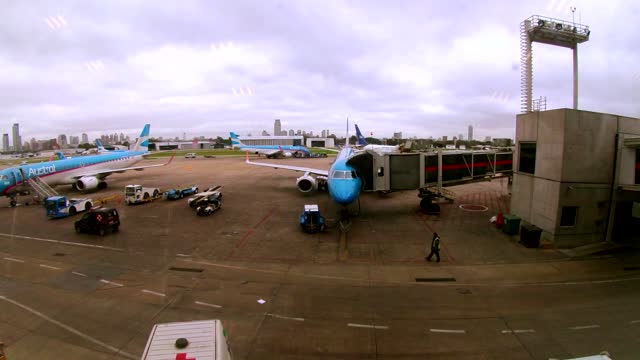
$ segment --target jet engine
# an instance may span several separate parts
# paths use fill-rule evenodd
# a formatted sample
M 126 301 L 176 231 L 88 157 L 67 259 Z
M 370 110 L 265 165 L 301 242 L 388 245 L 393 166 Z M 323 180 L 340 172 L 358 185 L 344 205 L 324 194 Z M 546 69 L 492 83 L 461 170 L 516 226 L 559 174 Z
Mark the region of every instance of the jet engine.
M 90 176 L 86 176 L 77 180 L 75 184 L 78 190 L 85 191 L 89 191 L 94 190 L 100 188 L 105 188 L 106 183 L 102 182 L 99 181 L 96 177 Z
M 296 185 L 301 192 L 306 193 L 313 191 L 317 188 L 317 182 L 315 178 L 306 174 L 297 179 Z

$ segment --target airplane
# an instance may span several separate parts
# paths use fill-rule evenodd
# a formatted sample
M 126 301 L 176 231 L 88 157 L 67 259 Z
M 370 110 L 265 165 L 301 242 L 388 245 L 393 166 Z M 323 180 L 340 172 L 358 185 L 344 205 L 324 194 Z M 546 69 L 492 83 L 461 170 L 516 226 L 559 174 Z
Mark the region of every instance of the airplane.
M 357 143 L 358 146 L 361 147 L 361 150 L 371 150 L 375 152 L 380 154 L 391 153 L 397 153 L 402 152 L 404 146 L 402 145 L 390 146 L 392 145 L 380 145 L 368 144 L 361 132 L 357 124 L 355 124 Z
M 335 160 L 328 170 L 317 169 L 304 167 L 250 161 L 247 153 L 245 161 L 248 164 L 279 169 L 285 169 L 305 173 L 296 180 L 296 185 L 301 192 L 306 193 L 319 188 L 322 189 L 326 187 L 332 200 L 338 204 L 345 207 L 358 199 L 363 186 L 363 181 L 354 167 L 348 162 L 356 153 L 347 140 L 347 144 L 337 155 Z M 347 139 L 349 139 L 348 134 L 348 124 L 347 127 Z
M 234 132 L 230 132 L 230 136 L 233 148 L 238 148 L 252 153 L 265 155 L 269 158 L 286 157 L 309 157 L 311 153 L 306 147 L 302 146 L 280 145 L 247 145 L 241 142 L 238 137 Z
M 0 194 L 11 198 L 11 206 L 15 206 L 17 195 L 28 193 L 28 188 L 24 180 L 37 177 L 51 187 L 59 185 L 71 185 L 75 189 L 82 191 L 87 191 L 107 188 L 105 178 L 114 173 L 120 173 L 130 170 L 140 171 L 146 168 L 157 167 L 167 165 L 172 161 L 173 155 L 167 163 L 142 166 L 131 166 L 142 160 L 144 155 L 148 154 L 149 133 L 150 125 L 146 124 L 143 129 L 138 140 L 131 151 L 111 152 L 103 154 L 84 156 L 53 161 L 10 167 L 0 171 Z
M 97 152 L 99 153 L 118 152 L 127 151 L 129 150 L 114 148 L 116 149 L 110 150 L 105 148 L 102 143 L 100 139 L 96 139 L 95 141 L 97 148 Z

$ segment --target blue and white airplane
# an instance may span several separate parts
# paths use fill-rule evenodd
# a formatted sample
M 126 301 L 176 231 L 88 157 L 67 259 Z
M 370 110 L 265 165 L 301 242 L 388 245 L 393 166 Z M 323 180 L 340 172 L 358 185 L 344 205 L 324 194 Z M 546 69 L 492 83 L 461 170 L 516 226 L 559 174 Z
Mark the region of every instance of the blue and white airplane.
M 309 157 L 311 153 L 307 148 L 303 146 L 281 145 L 247 145 L 241 142 L 237 135 L 233 132 L 230 132 L 232 147 L 235 148 L 257 154 L 261 154 L 267 156 L 268 158 L 287 157 Z
M 127 151 L 129 150 L 116 148 L 112 150 L 106 149 L 102 143 L 100 139 L 96 139 L 95 141 L 98 153 L 106 153 L 115 151 L 116 152 Z
M 132 150 L 128 151 L 111 152 L 102 154 L 70 158 L 63 161 L 51 161 L 11 167 L 0 171 L 0 195 L 11 197 L 11 204 L 15 205 L 17 195 L 28 192 L 28 186 L 24 180 L 37 177 L 52 187 L 59 185 L 71 185 L 78 190 L 87 191 L 107 188 L 105 178 L 114 173 L 120 173 L 130 170 L 140 171 L 146 168 L 163 166 L 168 164 L 173 157 L 167 163 L 142 166 L 131 166 L 142 160 L 144 155 L 148 154 L 149 133 L 150 125 L 146 124 Z
M 361 150 L 371 150 L 375 152 L 380 154 L 389 153 L 397 153 L 402 151 L 402 145 L 393 146 L 389 145 L 380 145 L 368 144 L 361 132 L 357 124 L 355 124 L 357 142 L 357 146 L 359 146 Z
M 306 193 L 314 190 L 318 188 L 322 189 L 326 186 L 333 201 L 342 206 L 346 206 L 352 203 L 358 198 L 363 186 L 363 181 L 353 166 L 349 165 L 349 160 L 356 154 L 353 148 L 351 148 L 347 141 L 347 145 L 338 153 L 336 158 L 328 170 L 324 170 L 311 168 L 249 161 L 247 153 L 246 160 L 247 164 L 290 170 L 304 173 L 305 174 L 297 179 L 296 184 L 300 191 Z M 349 138 L 347 129 L 347 139 Z

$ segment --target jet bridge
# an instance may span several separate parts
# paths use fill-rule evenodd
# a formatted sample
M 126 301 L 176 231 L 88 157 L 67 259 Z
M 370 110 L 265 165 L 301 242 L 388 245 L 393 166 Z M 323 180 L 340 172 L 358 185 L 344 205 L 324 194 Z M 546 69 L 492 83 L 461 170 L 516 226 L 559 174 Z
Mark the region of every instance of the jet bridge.
M 460 150 L 448 151 L 439 150 L 434 152 L 406 153 L 390 153 L 380 154 L 373 151 L 362 152 L 352 157 L 347 163 L 356 169 L 364 183 L 364 191 L 377 191 L 388 192 L 406 190 L 419 190 L 420 198 L 433 197 L 447 197 L 447 192 L 443 187 L 478 181 L 488 180 L 499 177 L 511 177 L 513 170 L 513 152 L 509 151 L 479 150 Z

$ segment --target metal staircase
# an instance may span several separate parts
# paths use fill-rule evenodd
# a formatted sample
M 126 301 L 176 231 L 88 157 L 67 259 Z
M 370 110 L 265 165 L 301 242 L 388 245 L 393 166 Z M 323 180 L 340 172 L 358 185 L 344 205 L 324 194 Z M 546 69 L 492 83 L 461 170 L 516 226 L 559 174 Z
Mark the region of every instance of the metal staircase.
M 27 180 L 28 185 L 36 192 L 38 200 L 42 201 L 47 198 L 53 196 L 57 196 L 60 194 L 57 192 L 39 177 L 34 177 Z

